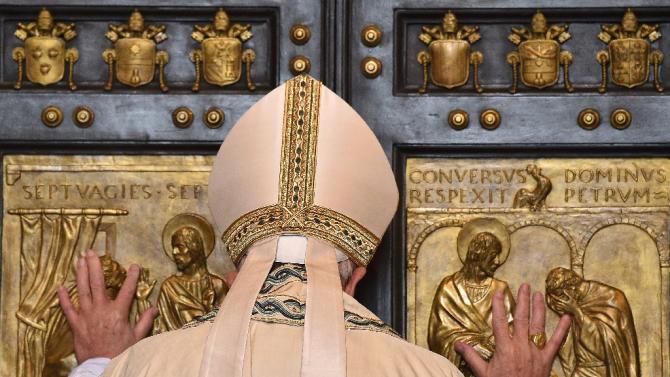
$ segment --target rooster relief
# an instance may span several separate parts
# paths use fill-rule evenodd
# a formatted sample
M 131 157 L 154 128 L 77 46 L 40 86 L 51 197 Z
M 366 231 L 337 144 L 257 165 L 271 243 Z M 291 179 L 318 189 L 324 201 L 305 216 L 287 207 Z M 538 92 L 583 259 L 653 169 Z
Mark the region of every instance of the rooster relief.
M 538 211 L 545 207 L 546 207 L 546 199 L 552 189 L 552 184 L 549 178 L 543 175 L 540 168 L 537 165 L 531 164 L 526 167 L 526 170 L 531 177 L 536 181 L 536 187 L 532 190 L 524 188 L 518 190 L 513 201 L 513 208 L 527 208 L 533 211 Z

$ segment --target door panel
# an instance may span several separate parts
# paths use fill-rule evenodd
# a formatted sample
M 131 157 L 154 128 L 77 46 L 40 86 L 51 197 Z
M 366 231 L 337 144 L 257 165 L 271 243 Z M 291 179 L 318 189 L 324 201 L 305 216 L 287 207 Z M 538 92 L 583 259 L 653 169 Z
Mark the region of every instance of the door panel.
M 499 219 L 512 239 L 512 257 L 491 276 L 509 283 L 513 293 L 523 279 L 531 279 L 535 289 L 545 292 L 545 279 L 553 267 L 569 267 L 594 286 L 604 283 L 627 294 L 637 329 L 637 339 L 656 339 L 635 352 L 645 374 L 667 375 L 669 366 L 655 355 L 667 355 L 668 305 L 653 300 L 668 291 L 667 268 L 663 258 L 668 242 L 664 235 L 649 243 L 631 229 L 630 238 L 640 240 L 609 262 L 628 273 L 644 275 L 642 284 L 604 278 L 612 267 L 584 267 L 577 256 L 589 252 L 602 258 L 611 248 L 601 241 L 613 236 L 598 235 L 599 242 L 586 246 L 598 227 L 579 215 L 563 209 L 566 195 L 571 198 L 569 169 L 588 171 L 588 158 L 602 159 L 593 174 L 603 166 L 646 169 L 647 162 L 633 158 L 666 157 L 668 139 L 664 117 L 667 95 L 657 91 L 651 78 L 640 86 L 630 89 L 612 84 L 610 66 L 606 93 L 598 93 L 602 71 L 595 54 L 608 48 L 598 37 L 602 24 L 620 24 L 627 7 L 632 7 L 640 23 L 656 25 L 662 34 L 668 29 L 668 8 L 658 2 L 608 3 L 585 1 L 552 2 L 482 1 L 472 5 L 453 1 L 347 1 L 348 27 L 345 95 L 379 137 L 394 166 L 402 194 L 400 210 L 385 244 L 368 270 L 375 279 L 367 281 L 360 297 L 413 342 L 428 348 L 429 318 L 439 282 L 464 268 L 457 255 L 456 238 L 469 222 L 482 217 Z M 519 83 L 517 92 L 511 95 L 512 69 L 506 58 L 517 47 L 508 40 L 512 27 L 529 27 L 537 9 L 545 15 L 549 25 L 567 24 L 571 36 L 560 48 L 573 54 L 568 74 L 575 91 L 565 91 L 563 67 L 558 73 L 558 81 L 554 86 L 538 90 Z M 416 55 L 429 47 L 419 39 L 423 26 L 439 26 L 446 12 L 453 11 L 461 25 L 478 25 L 481 38 L 470 46 L 485 55 L 479 71 L 482 94 L 473 89 L 474 68 L 470 65 L 468 83 L 450 90 L 430 82 L 425 93 L 418 93 L 423 81 L 423 68 Z M 559 201 L 533 208 L 523 197 L 543 190 L 525 169 L 534 164 L 546 174 L 557 174 L 548 198 Z M 642 214 L 610 196 L 598 205 L 600 211 L 613 211 L 621 216 L 604 221 L 615 224 L 620 220 L 637 224 L 646 223 Z M 359 32 L 372 23 L 384 33 L 380 44 L 372 48 L 360 42 Z M 491 168 L 507 158 L 524 177 L 522 184 L 504 181 L 506 169 Z M 361 63 L 370 56 L 379 60 L 383 69 L 376 78 L 367 78 L 361 71 Z M 613 179 L 603 193 L 627 192 L 621 185 L 630 185 L 631 194 L 645 183 Z M 639 253 L 660 258 L 637 269 L 630 268 L 627 259 Z M 481 116 L 492 109 L 500 116 L 498 128 L 488 129 L 482 125 Z M 667 226 L 667 204 L 663 199 L 658 208 L 657 231 L 664 232 Z M 585 192 L 598 192 L 599 185 L 583 177 L 581 198 L 576 190 L 577 199 L 586 201 Z M 566 166 L 559 174 L 540 159 L 560 158 Z M 668 41 L 660 37 L 651 48 L 666 51 Z M 558 375 L 570 374 L 573 363 L 564 371 L 558 360 L 554 369 Z M 562 221 L 568 221 L 575 230 L 557 232 Z M 412 182 L 419 175 L 428 172 L 428 182 Z M 501 206 L 493 202 L 503 193 L 506 201 Z M 648 302 L 650 310 L 641 310 L 638 301 Z M 583 122 L 599 118 L 598 128 Z M 661 183 L 657 190 L 659 198 L 668 184 Z M 654 330 L 647 326 L 648 321 L 661 324 Z M 514 208 L 515 193 L 519 195 L 520 207 Z M 454 121 L 468 117 L 465 126 Z M 656 205 L 644 202 L 645 211 Z M 419 170 L 416 161 L 426 162 Z M 631 119 L 628 125 L 616 121 Z M 653 295 L 646 287 L 655 286 Z

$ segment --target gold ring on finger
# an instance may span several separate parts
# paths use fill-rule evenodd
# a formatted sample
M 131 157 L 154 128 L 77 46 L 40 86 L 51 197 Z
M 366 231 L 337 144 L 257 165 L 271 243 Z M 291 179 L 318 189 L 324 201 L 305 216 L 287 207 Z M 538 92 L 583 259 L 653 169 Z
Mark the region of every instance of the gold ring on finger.
M 529 336 L 530 341 L 536 345 L 539 349 L 543 349 L 546 344 L 547 339 L 546 338 L 546 333 L 544 332 L 538 332 L 540 333 L 533 334 Z

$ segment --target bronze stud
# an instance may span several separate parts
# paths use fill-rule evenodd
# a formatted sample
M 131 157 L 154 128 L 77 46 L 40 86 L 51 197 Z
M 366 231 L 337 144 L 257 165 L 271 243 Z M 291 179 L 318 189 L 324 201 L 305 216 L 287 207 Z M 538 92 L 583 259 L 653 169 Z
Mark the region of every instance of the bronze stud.
M 457 109 L 450 112 L 448 118 L 449 125 L 456 130 L 462 130 L 469 126 L 469 116 L 467 112 L 461 109 Z
M 63 112 L 59 107 L 55 106 L 49 106 L 42 110 L 41 118 L 44 125 L 50 128 L 54 128 L 59 126 L 63 120 Z
M 307 43 L 311 37 L 311 31 L 307 25 L 301 24 L 296 24 L 291 28 L 290 33 L 290 38 L 293 43 L 297 45 L 303 45 Z
M 91 108 L 84 106 L 78 106 L 74 111 L 72 117 L 73 117 L 73 121 L 77 127 L 84 128 L 88 128 L 94 123 L 95 115 Z
M 172 116 L 172 120 L 174 125 L 178 128 L 188 128 L 192 124 L 193 118 L 193 112 L 187 107 L 179 107 L 173 111 Z
M 291 59 L 289 64 L 289 68 L 292 73 L 297 76 L 297 75 L 305 73 L 309 73 L 311 68 L 311 64 L 310 59 L 305 56 L 301 55 L 297 55 Z
M 362 60 L 361 65 L 361 70 L 364 76 L 369 79 L 373 79 L 380 75 L 382 70 L 382 63 L 379 59 L 372 57 L 368 56 Z
M 619 130 L 625 129 L 629 127 L 632 121 L 632 116 L 630 112 L 625 109 L 620 108 L 615 110 L 611 113 L 610 120 L 610 124 L 615 128 Z
M 361 40 L 364 45 L 368 47 L 375 47 L 380 44 L 382 37 L 382 32 L 380 28 L 376 25 L 367 25 L 362 29 L 361 34 Z
M 225 115 L 223 111 L 219 108 L 215 107 L 211 107 L 204 113 L 203 120 L 207 127 L 214 129 L 218 128 L 222 126 L 225 120 Z
M 488 130 L 493 130 L 499 127 L 501 120 L 501 115 L 497 110 L 493 109 L 485 109 L 480 115 L 480 123 L 482 127 Z
M 578 118 L 578 123 L 580 127 L 586 130 L 593 130 L 599 126 L 601 120 L 600 115 L 598 111 L 592 108 L 586 108 L 579 113 Z

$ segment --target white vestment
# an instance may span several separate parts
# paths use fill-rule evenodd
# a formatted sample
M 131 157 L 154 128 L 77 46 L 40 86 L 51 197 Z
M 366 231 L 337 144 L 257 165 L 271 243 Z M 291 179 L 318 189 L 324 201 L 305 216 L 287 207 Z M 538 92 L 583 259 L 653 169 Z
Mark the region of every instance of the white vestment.
M 304 266 L 288 264 L 277 264 L 267 279 L 254 307 L 244 359 L 243 377 L 273 376 L 282 377 L 300 376 L 306 287 L 304 276 Z M 344 294 L 347 377 L 395 376 L 402 377 L 461 376 L 460 372 L 445 358 L 430 351 L 411 344 L 402 339 L 372 313 L 353 298 Z M 208 334 L 212 326 L 214 313 L 188 325 L 184 329 L 153 336 L 140 342 L 113 360 L 105 372 L 105 377 L 142 377 L 146 376 L 183 377 L 197 376 Z

